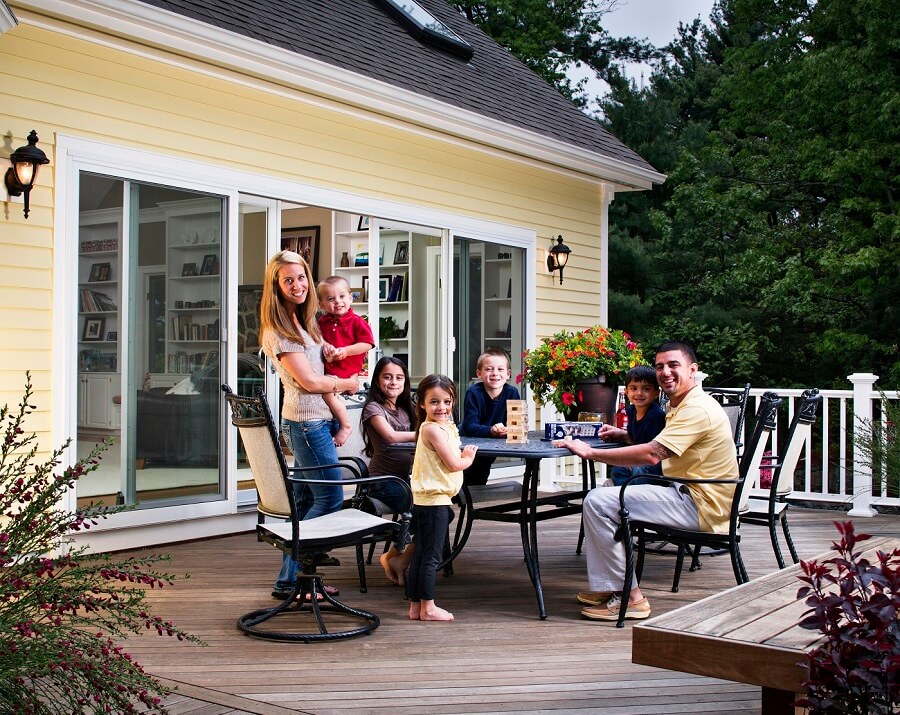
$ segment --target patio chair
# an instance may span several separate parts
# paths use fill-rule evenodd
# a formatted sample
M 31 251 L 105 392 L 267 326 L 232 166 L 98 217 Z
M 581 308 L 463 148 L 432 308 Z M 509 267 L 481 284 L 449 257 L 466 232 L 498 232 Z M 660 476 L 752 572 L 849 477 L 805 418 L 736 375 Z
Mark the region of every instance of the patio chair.
M 727 534 L 685 529 L 648 521 L 631 520 L 624 503 L 626 492 L 631 480 L 620 488 L 620 510 L 621 520 L 616 539 L 622 540 L 625 548 L 625 578 L 623 586 L 623 604 L 627 599 L 636 577 L 640 579 L 643 567 L 646 544 L 648 540 L 664 541 L 677 546 L 675 574 L 672 591 L 677 592 L 685 553 L 688 548 L 702 546 L 726 550 L 730 555 L 735 578 L 738 584 L 746 582 L 748 578 L 740 553 L 739 509 L 749 484 L 746 477 L 758 468 L 770 434 L 775 427 L 775 414 L 781 399 L 775 393 L 767 392 L 761 398 L 753 431 L 739 465 L 739 475 L 733 479 L 714 479 L 698 480 L 669 476 L 660 478 L 643 475 L 642 479 L 661 484 L 674 482 L 681 484 L 693 483 L 708 486 L 727 484 L 735 484 Z M 626 609 L 621 607 L 617 627 L 624 627 Z M 636 564 L 634 557 L 635 542 L 638 554 Z
M 238 619 L 237 626 L 248 635 L 271 640 L 293 642 L 315 642 L 342 639 L 370 633 L 379 626 L 380 620 L 374 613 L 348 606 L 326 592 L 321 574 L 316 571 L 314 554 L 349 546 L 357 547 L 357 560 L 361 583 L 364 588 L 365 578 L 361 546 L 392 536 L 403 545 L 408 540 L 409 508 L 396 523 L 352 507 L 301 522 L 291 486 L 296 483 L 333 485 L 333 481 L 304 477 L 305 472 L 317 474 L 323 468 L 344 470 L 354 477 L 343 481 L 344 486 L 368 485 L 381 480 L 395 480 L 404 485 L 411 509 L 412 495 L 404 481 L 396 477 L 361 477 L 351 462 L 313 467 L 288 467 L 280 445 L 279 434 L 261 389 L 252 398 L 235 395 L 227 384 L 222 389 L 231 412 L 233 425 L 237 427 L 244 445 L 258 493 L 258 511 L 257 538 L 277 548 L 302 566 L 289 596 L 278 606 L 250 611 Z M 296 616 L 311 612 L 317 628 L 311 632 L 296 632 L 283 628 L 259 627 L 277 616 Z M 330 630 L 325 621 L 326 614 L 334 614 L 342 630 Z M 362 625 L 347 628 L 348 622 L 361 621 Z M 269 517 L 280 521 L 269 522 Z
M 704 391 L 719 402 L 728 416 L 731 424 L 738 457 L 742 454 L 743 429 L 751 385 L 749 382 L 742 388 L 704 387 Z
M 772 470 L 772 481 L 768 491 L 768 498 L 749 498 L 739 512 L 741 523 L 768 526 L 774 553 L 780 569 L 786 568 L 781 551 L 776 527 L 780 523 L 793 563 L 798 563 L 799 559 L 789 531 L 787 513 L 789 506 L 787 499 L 794 489 L 794 476 L 801 454 L 811 435 L 812 428 L 816 420 L 818 408 L 822 399 L 817 389 L 809 389 L 802 393 L 790 426 L 782 458 L 772 457 L 776 462 L 769 465 Z

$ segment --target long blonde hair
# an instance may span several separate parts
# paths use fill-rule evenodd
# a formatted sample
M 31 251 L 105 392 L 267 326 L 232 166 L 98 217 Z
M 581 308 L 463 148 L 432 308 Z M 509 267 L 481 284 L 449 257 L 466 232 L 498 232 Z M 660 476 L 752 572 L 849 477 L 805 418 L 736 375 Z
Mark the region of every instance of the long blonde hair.
M 261 332 L 264 336 L 267 331 L 271 331 L 301 345 L 306 346 L 306 341 L 299 332 L 293 319 L 294 315 L 314 343 L 321 343 L 322 339 L 316 318 L 317 309 L 316 290 L 310 267 L 298 253 L 283 249 L 271 258 L 266 269 L 260 308 L 260 320 Z M 305 302 L 295 307 L 285 302 L 281 293 L 278 282 L 280 269 L 289 264 L 300 264 L 307 277 L 309 289 Z

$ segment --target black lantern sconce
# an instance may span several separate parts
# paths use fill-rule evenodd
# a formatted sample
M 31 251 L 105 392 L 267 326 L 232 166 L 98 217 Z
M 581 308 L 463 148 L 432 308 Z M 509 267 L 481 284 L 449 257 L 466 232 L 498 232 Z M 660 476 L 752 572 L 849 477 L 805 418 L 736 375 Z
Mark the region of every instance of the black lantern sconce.
M 39 139 L 34 129 L 27 137 L 28 145 L 20 147 L 10 154 L 9 159 L 12 165 L 5 174 L 5 185 L 9 196 L 15 196 L 24 195 L 24 215 L 27 220 L 29 213 L 29 196 L 34 184 L 40 165 L 49 164 L 46 154 L 35 146 Z
M 563 239 L 561 235 L 556 238 L 557 243 L 548 250 L 547 263 L 548 271 L 552 273 L 559 269 L 559 280 L 561 286 L 563 282 L 563 270 L 567 264 L 571 250 L 567 245 L 563 243 Z

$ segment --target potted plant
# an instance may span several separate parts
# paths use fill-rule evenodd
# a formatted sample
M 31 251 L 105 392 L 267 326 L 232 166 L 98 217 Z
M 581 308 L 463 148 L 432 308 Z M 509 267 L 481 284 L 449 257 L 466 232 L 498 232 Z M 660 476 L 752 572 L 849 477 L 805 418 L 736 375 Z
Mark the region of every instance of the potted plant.
M 808 677 L 804 683 L 806 696 L 794 704 L 808 709 L 810 713 L 852 713 L 870 715 L 896 713 L 900 702 L 900 682 L 897 677 L 900 655 L 900 624 L 897 619 L 900 608 L 900 549 L 877 553 L 877 564 L 861 557 L 857 544 L 871 537 L 866 534 L 856 534 L 852 521 L 834 522 L 841 535 L 840 542 L 833 544 L 839 555 L 821 563 L 801 561 L 801 581 L 807 584 L 798 591 L 798 598 L 805 598 L 810 609 L 798 625 L 805 629 L 819 631 L 824 637 L 823 641 L 807 654 Z
M 523 353 L 523 372 L 516 377 L 517 382 L 529 387 L 537 400 L 543 404 L 550 402 L 562 413 L 574 416 L 581 407 L 606 413 L 609 419 L 614 412 L 616 388 L 627 369 L 645 363 L 640 345 L 626 332 L 601 326 L 593 326 L 584 330 L 574 332 L 562 331 L 542 340 L 539 346 Z M 589 383 L 605 386 L 605 404 L 589 406 L 586 392 L 595 390 L 589 387 Z

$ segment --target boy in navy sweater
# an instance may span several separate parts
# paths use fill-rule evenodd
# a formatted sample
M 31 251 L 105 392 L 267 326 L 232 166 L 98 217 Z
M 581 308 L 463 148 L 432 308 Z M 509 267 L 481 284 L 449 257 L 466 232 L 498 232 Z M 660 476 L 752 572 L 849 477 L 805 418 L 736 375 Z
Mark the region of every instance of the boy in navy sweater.
M 467 389 L 464 400 L 464 416 L 460 431 L 462 435 L 473 437 L 505 437 L 507 433 L 506 425 L 507 401 L 511 399 L 520 399 L 520 393 L 516 387 L 507 383 L 511 375 L 510 361 L 507 353 L 500 348 L 493 347 L 487 349 L 479 356 L 476 367 L 476 376 L 481 379 L 480 383 L 474 384 Z M 486 485 L 495 457 L 476 457 L 471 467 L 464 471 L 464 484 L 469 485 Z
M 628 370 L 625 378 L 626 384 L 625 393 L 629 402 L 626 408 L 628 423 L 627 431 L 606 425 L 601 430 L 601 437 L 608 440 L 625 442 L 627 444 L 639 444 L 651 442 L 665 427 L 665 413 L 659 403 L 659 388 L 654 368 L 642 364 Z M 620 487 L 630 477 L 644 474 L 662 476 L 661 464 L 629 468 L 617 466 L 610 470 L 611 482 Z

